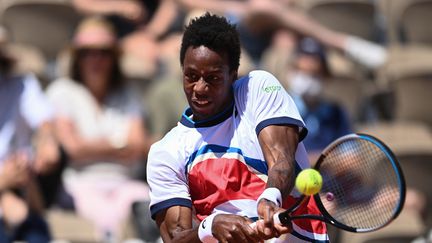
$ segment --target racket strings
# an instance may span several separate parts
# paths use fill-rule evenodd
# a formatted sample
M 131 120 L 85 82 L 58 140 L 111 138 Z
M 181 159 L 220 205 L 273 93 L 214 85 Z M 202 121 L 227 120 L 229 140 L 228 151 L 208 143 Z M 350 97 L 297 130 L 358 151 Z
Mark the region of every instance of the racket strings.
M 323 188 L 320 194 L 321 200 L 326 210 L 336 221 L 355 228 L 369 229 L 379 227 L 387 223 L 393 216 L 395 210 L 398 206 L 400 195 L 398 188 L 398 180 L 397 175 L 392 167 L 389 156 L 372 142 L 361 139 L 352 139 L 336 146 L 329 152 L 327 157 L 323 160 L 319 169 L 324 179 Z

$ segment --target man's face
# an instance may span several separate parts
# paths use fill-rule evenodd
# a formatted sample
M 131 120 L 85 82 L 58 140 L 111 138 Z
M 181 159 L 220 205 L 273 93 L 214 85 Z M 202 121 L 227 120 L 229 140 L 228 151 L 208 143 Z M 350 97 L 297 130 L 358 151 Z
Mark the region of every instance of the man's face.
M 230 72 L 229 70 L 228 57 L 226 53 L 218 53 L 203 46 L 198 47 L 189 47 L 186 52 L 183 64 L 183 84 L 186 97 L 193 113 L 193 119 L 196 121 L 207 119 L 223 111 L 231 103 L 233 98 L 232 93 L 232 85 L 237 77 L 237 73 L 234 71 Z

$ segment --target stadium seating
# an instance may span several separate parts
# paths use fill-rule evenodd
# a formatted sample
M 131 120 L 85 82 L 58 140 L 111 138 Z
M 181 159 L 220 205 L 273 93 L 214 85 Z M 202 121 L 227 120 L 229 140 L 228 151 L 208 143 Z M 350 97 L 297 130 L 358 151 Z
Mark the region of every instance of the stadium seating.
M 425 154 L 432 153 L 432 132 L 428 126 L 424 123 L 416 122 L 410 122 L 404 121 L 396 122 L 386 122 L 370 123 L 359 125 L 357 125 L 355 131 L 374 135 L 388 145 L 396 155 L 419 154 Z
M 432 114 L 430 108 L 427 104 L 430 99 L 430 91 L 432 87 L 432 56 L 432 47 L 417 45 L 410 45 L 408 46 L 396 46 L 389 49 L 389 61 L 381 71 L 379 79 L 383 82 L 383 86 L 387 86 L 394 94 L 395 104 L 395 118 L 398 120 L 407 120 L 425 122 L 432 126 Z
M 51 232 L 53 236 L 54 240 L 61 241 L 81 243 L 94 243 L 97 241 L 96 238 L 95 229 L 92 223 L 87 220 L 77 216 L 75 213 L 68 211 L 53 209 L 47 212 L 46 216 L 49 223 Z
M 432 10 L 432 0 L 405 0 L 403 1 L 388 1 L 388 25 L 391 30 L 393 42 L 401 42 L 407 44 L 432 44 L 432 32 L 427 24 L 423 24 L 430 22 L 432 18 L 430 14 Z
M 39 48 L 49 61 L 56 57 L 58 51 L 66 46 L 70 39 L 73 31 L 80 18 L 68 0 L 2 0 L 3 10 L 0 22 L 10 31 L 11 40 L 17 43 L 31 45 Z
M 373 242 L 378 243 L 406 243 L 410 242 L 419 235 L 423 233 L 425 229 L 424 225 L 421 221 L 420 217 L 415 211 L 407 210 L 403 210 L 397 219 L 387 226 L 377 231 L 372 232 L 368 233 L 354 233 L 342 231 L 338 231 L 337 241 L 333 241 L 331 242 L 350 243 L 369 243 Z
M 301 3 L 302 6 L 310 16 L 319 21 L 319 22 L 332 29 L 361 37 L 366 39 L 375 41 L 377 39 L 375 35 L 376 35 L 377 26 L 375 17 L 378 10 L 376 5 L 372 1 L 362 0 L 306 0 Z
M 336 77 L 324 83 L 323 91 L 326 98 L 339 104 L 348 112 L 349 117 L 352 122 L 356 122 L 360 118 L 360 114 L 361 106 L 364 102 L 364 98 L 368 96 L 366 93 L 366 86 L 367 81 L 363 80 L 354 79 L 350 77 Z

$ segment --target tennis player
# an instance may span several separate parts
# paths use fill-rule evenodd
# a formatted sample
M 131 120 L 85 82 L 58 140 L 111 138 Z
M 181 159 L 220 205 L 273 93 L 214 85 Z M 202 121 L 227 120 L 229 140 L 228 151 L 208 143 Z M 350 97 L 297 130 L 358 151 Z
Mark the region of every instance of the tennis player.
M 159 227 L 163 242 L 256 242 L 273 238 L 274 242 L 328 242 L 325 224 L 319 221 L 297 220 L 288 226 L 273 224 L 273 214 L 290 206 L 300 194 L 293 189 L 294 178 L 300 170 L 309 166 L 305 149 L 301 141 L 307 135 L 307 130 L 292 100 L 275 77 L 266 71 L 253 71 L 241 78 L 237 77 L 240 55 L 240 45 L 236 27 L 227 22 L 225 18 L 207 13 L 191 21 L 186 28 L 182 41 L 180 60 L 182 66 L 184 91 L 190 107 L 183 114 L 177 126 L 151 147 L 148 162 L 148 181 L 151 188 L 151 201 L 150 210 Z M 312 198 L 297 211 L 298 214 L 310 213 L 319 214 Z M 248 225 L 259 218 L 263 219 L 254 229 Z

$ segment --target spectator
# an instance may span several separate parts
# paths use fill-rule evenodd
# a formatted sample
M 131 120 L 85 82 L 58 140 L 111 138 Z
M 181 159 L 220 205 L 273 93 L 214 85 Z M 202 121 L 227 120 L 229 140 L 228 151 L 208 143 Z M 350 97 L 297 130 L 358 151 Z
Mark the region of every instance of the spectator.
M 329 71 L 326 59 L 325 50 L 318 42 L 311 38 L 304 38 L 299 41 L 293 69 L 287 79 L 288 92 L 292 95 L 295 102 L 309 130 L 309 134 L 304 141 L 306 147 L 310 153 L 318 153 L 334 140 L 351 132 L 351 126 L 347 114 L 340 105 L 325 99 L 322 94 L 323 82 L 331 82 L 331 75 Z
M 125 0 L 121 1 L 109 0 L 73 0 L 72 2 L 78 11 L 91 15 L 102 15 L 107 17 L 110 22 L 114 25 L 116 32 L 121 41 L 122 48 L 125 53 L 124 61 L 126 69 L 131 76 L 143 76 L 146 78 L 151 78 L 156 75 L 159 44 L 160 40 L 172 31 L 180 30 L 182 26 L 177 24 L 182 22 L 177 20 L 183 16 L 178 10 L 176 6 L 172 0 L 141 0 L 137 1 L 133 0 Z
M 258 0 L 236 1 L 212 0 L 203 1 L 185 0 L 175 0 L 182 6 L 188 9 L 198 8 L 211 11 L 228 16 L 231 21 L 238 23 L 240 35 L 242 39 L 242 43 L 251 56 L 256 62 L 260 60 L 262 52 L 269 46 L 271 37 L 276 31 L 281 29 L 290 30 L 300 35 L 313 37 L 325 46 L 338 50 L 348 55 L 352 59 L 368 68 L 375 69 L 379 67 L 385 63 L 387 59 L 387 52 L 383 47 L 355 36 L 332 30 L 322 25 L 311 18 L 294 7 L 289 0 Z
M 23 241 L 33 243 L 41 243 L 48 242 L 51 238 L 48 226 L 42 215 L 43 204 L 35 178 L 39 175 L 48 174 L 56 168 L 59 154 L 57 144 L 52 132 L 52 111 L 46 98 L 43 93 L 38 80 L 31 74 L 22 75 L 14 72 L 15 60 L 7 54 L 5 39 L 0 38 L 0 161 L 0 242 L 8 242 Z
M 65 189 L 73 198 L 77 212 L 94 223 L 98 231 L 100 239 L 119 241 L 119 227 L 131 212 L 133 203 L 148 200 L 148 187 L 144 182 L 132 179 L 132 173 L 144 160 L 151 140 L 146 131 L 138 96 L 123 78 L 119 65 L 120 52 L 114 30 L 106 20 L 100 17 L 90 17 L 83 20 L 78 27 L 72 41 L 72 50 L 70 77 L 63 77 L 53 82 L 47 89 L 48 96 L 56 109 L 55 127 L 60 141 L 70 159 L 68 168 L 64 171 L 63 180 Z

